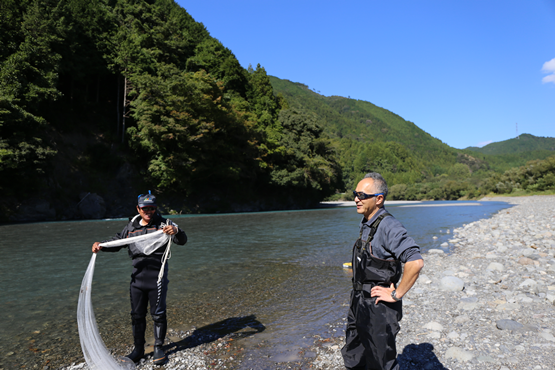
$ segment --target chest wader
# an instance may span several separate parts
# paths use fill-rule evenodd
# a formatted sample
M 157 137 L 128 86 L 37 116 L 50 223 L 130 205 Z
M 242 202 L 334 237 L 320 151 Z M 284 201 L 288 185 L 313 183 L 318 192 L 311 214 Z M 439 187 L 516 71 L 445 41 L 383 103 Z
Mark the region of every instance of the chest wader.
M 346 335 L 346 344 L 341 350 L 346 368 L 350 369 L 387 370 L 397 370 L 399 366 L 396 359 L 397 355 L 395 342 L 396 336 L 399 331 L 399 322 L 402 317 L 402 302 L 391 303 L 382 301 L 375 305 L 376 298 L 371 298 L 371 288 L 377 286 L 390 287 L 391 283 L 396 285 L 400 278 L 402 270 L 400 261 L 380 259 L 372 255 L 371 242 L 381 221 L 391 214 L 383 213 L 372 224 L 368 240 L 362 240 L 362 231 L 353 248 L 352 266 L 353 270 L 353 288 L 350 298 L 350 306 L 347 320 Z
M 131 276 L 130 291 L 132 324 L 135 349 L 128 357 L 137 363 L 144 355 L 147 306 L 150 302 L 150 312 L 153 320 L 154 336 L 155 341 L 154 346 L 153 360 L 155 364 L 162 364 L 166 361 L 166 356 L 163 349 L 167 328 L 166 307 L 166 299 L 167 289 L 169 281 L 167 277 L 168 273 L 168 264 L 164 266 L 164 274 L 159 284 L 157 282 L 161 266 L 160 262 L 146 258 L 133 260 L 134 268 Z

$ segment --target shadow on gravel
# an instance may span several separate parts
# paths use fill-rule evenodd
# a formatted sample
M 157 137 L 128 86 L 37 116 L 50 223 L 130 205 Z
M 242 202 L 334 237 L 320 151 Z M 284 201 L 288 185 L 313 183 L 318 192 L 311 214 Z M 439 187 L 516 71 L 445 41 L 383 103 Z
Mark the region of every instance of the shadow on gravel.
M 400 370 L 448 370 L 439 360 L 433 352 L 434 346 L 429 343 L 423 343 L 419 344 L 411 344 L 406 346 L 403 350 L 402 354 L 398 355 L 397 359 L 400 366 Z
M 174 353 L 179 351 L 215 341 L 226 336 L 227 335 L 235 333 L 234 338 L 244 338 L 261 332 L 265 330 L 265 326 L 257 320 L 255 315 L 251 315 L 247 316 L 229 318 L 197 329 L 189 336 L 180 341 L 173 344 L 169 349 L 171 349 L 168 354 Z M 246 328 L 251 328 L 252 330 L 245 331 L 237 332 Z

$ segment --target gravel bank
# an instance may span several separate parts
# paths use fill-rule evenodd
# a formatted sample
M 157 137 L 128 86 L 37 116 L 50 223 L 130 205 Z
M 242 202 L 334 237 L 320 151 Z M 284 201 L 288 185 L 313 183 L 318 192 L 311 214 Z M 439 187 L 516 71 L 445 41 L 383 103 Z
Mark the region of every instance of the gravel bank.
M 555 196 L 535 196 L 515 198 L 495 198 L 515 205 L 502 211 L 490 218 L 471 223 L 453 231 L 453 237 L 444 250 L 454 250 L 450 255 L 439 249 L 433 250 L 424 255 L 425 267 L 417 283 L 404 299 L 404 315 L 397 341 L 401 369 L 451 369 L 478 370 L 555 369 L 555 243 Z M 239 369 L 244 355 L 237 333 L 197 346 L 171 346 L 168 364 L 161 367 L 154 367 L 149 357 L 137 369 Z M 301 361 L 275 364 L 275 369 L 344 369 L 340 349 L 343 344 L 344 320 L 329 325 L 329 331 L 314 339 L 314 345 L 302 353 L 311 353 Z M 186 344 L 191 332 L 170 332 L 174 342 Z M 62 368 L 66 370 L 86 369 L 84 363 Z M 346 296 L 344 306 L 347 313 Z

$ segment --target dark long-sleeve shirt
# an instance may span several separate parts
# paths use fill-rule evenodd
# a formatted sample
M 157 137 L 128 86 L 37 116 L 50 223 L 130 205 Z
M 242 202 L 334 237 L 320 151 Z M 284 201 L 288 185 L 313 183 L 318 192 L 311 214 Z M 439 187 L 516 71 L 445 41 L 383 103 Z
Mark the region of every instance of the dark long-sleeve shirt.
M 147 225 L 144 226 L 140 224 L 141 216 L 132 219 L 120 233 L 118 233 L 113 237 L 102 242 L 106 242 L 114 240 L 124 239 L 155 232 L 163 228 L 162 224 L 178 226 L 170 220 L 164 218 L 158 214 L 156 214 L 152 221 Z M 147 256 L 135 247 L 131 239 L 129 244 L 120 247 L 104 248 L 101 251 L 112 252 L 116 252 L 123 248 L 127 247 L 129 255 L 133 260 L 145 259 L 146 258 L 161 261 L 163 255 L 165 250 L 165 246 L 160 247 L 151 254 Z M 172 236 L 173 243 L 180 245 L 184 245 L 187 241 L 187 237 L 184 231 L 178 227 L 178 233 Z
M 404 226 L 397 220 L 393 217 L 385 217 L 381 222 L 371 243 L 372 253 L 375 257 L 386 260 L 391 259 L 399 260 L 403 263 L 416 260 L 421 259 L 420 248 L 413 239 L 409 236 Z M 386 211 L 385 208 L 381 208 L 370 220 L 362 219 L 360 226 L 362 233 L 362 239 L 367 240 L 371 230 L 370 226 L 376 218 Z

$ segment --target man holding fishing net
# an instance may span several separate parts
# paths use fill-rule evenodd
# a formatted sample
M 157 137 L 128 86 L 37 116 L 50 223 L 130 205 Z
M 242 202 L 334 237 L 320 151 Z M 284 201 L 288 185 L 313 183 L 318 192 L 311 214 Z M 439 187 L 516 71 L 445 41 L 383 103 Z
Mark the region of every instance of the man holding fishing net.
M 179 245 L 184 245 L 187 240 L 186 233 L 170 220 L 163 218 L 157 211 L 156 197 L 150 193 L 138 196 L 137 210 L 139 214 L 129 221 L 126 227 L 112 238 L 102 242 L 95 242 L 92 247 L 92 252 L 96 254 L 99 250 L 111 252 L 116 252 L 127 246 L 129 255 L 132 259 L 133 271 L 131 276 L 130 291 L 132 325 L 135 349 L 127 357 L 137 363 L 144 355 L 147 306 L 150 301 L 150 311 L 154 326 L 154 334 L 155 342 L 154 347 L 153 360 L 156 365 L 162 365 L 167 361 L 163 346 L 167 329 L 166 308 L 166 297 L 168 282 L 168 266 L 166 262 L 169 252 L 169 244 L 163 244 L 153 251 L 147 251 L 140 243 L 133 243 L 131 239 L 128 244 L 117 247 L 103 248 L 101 244 L 110 241 L 135 237 L 156 232 L 160 230 L 171 237 L 172 242 Z

